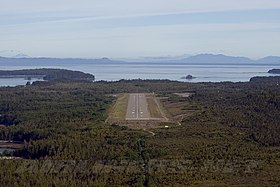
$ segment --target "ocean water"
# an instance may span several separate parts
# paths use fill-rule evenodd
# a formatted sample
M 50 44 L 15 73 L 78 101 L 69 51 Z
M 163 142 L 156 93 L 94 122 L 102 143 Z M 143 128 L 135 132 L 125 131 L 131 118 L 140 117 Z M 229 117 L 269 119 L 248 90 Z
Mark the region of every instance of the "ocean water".
M 251 77 L 258 76 L 273 76 L 267 73 L 268 70 L 275 68 L 279 68 L 279 66 L 271 65 L 198 65 L 176 64 L 171 64 L 163 63 L 165 64 L 147 63 L 121 64 L 100 64 L 96 63 L 94 64 L 82 64 L 76 65 L 70 64 L 46 66 L 0 66 L 0 70 L 13 70 L 22 69 L 45 68 L 60 68 L 72 70 L 82 71 L 88 73 L 94 74 L 96 78 L 96 81 L 102 80 L 111 81 L 116 81 L 122 79 L 165 79 L 189 82 L 221 82 L 225 81 L 240 82 L 244 82 L 249 81 Z M 0 79 L 0 86 L 8 86 L 25 85 L 28 80 L 21 79 L 17 78 L 12 78 L 8 79 L 7 78 L 3 79 Z M 182 79 L 182 77 L 189 75 L 189 74 L 197 78 L 190 80 Z M 31 81 L 37 81 L 34 79 Z

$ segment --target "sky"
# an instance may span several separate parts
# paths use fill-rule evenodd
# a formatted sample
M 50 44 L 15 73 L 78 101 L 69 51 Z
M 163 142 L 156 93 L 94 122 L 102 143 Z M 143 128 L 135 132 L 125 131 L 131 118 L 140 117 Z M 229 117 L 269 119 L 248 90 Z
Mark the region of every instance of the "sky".
M 104 57 L 115 58 L 134 58 L 190 54 L 209 53 L 258 58 L 271 55 L 280 56 L 280 0 L 140 0 L 42 0 L 0 0 L 0 54 L 6 51 L 14 51 L 36 57 L 45 56 L 43 57 L 96 58 Z

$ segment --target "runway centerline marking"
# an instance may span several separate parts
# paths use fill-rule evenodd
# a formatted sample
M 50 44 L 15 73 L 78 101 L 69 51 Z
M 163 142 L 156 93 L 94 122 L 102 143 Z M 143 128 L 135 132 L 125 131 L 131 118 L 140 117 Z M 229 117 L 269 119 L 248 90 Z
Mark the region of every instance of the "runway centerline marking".
M 146 94 L 140 93 L 133 93 L 135 94 L 130 94 L 129 97 L 128 103 L 126 116 L 126 120 L 141 120 L 145 119 L 146 120 L 150 118 L 150 114 L 148 108 L 148 106 L 146 98 Z

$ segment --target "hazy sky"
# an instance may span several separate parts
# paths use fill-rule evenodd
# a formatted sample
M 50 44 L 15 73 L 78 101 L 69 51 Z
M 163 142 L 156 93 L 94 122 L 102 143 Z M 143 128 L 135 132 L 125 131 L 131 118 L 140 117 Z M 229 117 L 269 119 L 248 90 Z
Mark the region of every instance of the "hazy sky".
M 11 50 L 17 50 L 32 56 L 65 57 L 78 57 L 89 58 L 108 57 L 115 58 L 126 57 L 131 58 L 149 56 L 160 56 L 205 53 L 223 53 L 229 55 L 247 56 L 255 58 L 270 55 L 280 55 L 280 0 L 10 0 L 9 0 L 0 0 L 0 51 Z

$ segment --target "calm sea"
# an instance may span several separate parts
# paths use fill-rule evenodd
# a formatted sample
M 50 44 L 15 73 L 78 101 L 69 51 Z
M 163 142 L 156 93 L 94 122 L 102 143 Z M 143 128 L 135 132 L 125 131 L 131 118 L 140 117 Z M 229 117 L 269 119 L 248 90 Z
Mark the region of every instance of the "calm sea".
M 94 74 L 97 80 L 116 81 L 122 79 L 165 79 L 181 81 L 196 82 L 214 82 L 227 81 L 240 82 L 249 81 L 250 78 L 256 76 L 270 76 L 272 75 L 267 73 L 268 70 L 274 68 L 279 68 L 279 66 L 269 65 L 204 65 L 168 64 L 158 64 L 140 63 L 135 64 L 86 64 L 74 65 L 72 64 L 56 66 L 0 66 L 0 70 L 13 70 L 22 69 L 45 68 L 62 68 L 72 70 L 82 71 L 88 73 Z M 25 85 L 27 82 L 27 80 L 16 78 L 9 79 L 0 79 L 0 86 L 8 86 Z M 181 78 L 189 74 L 197 78 L 190 80 L 185 80 Z

